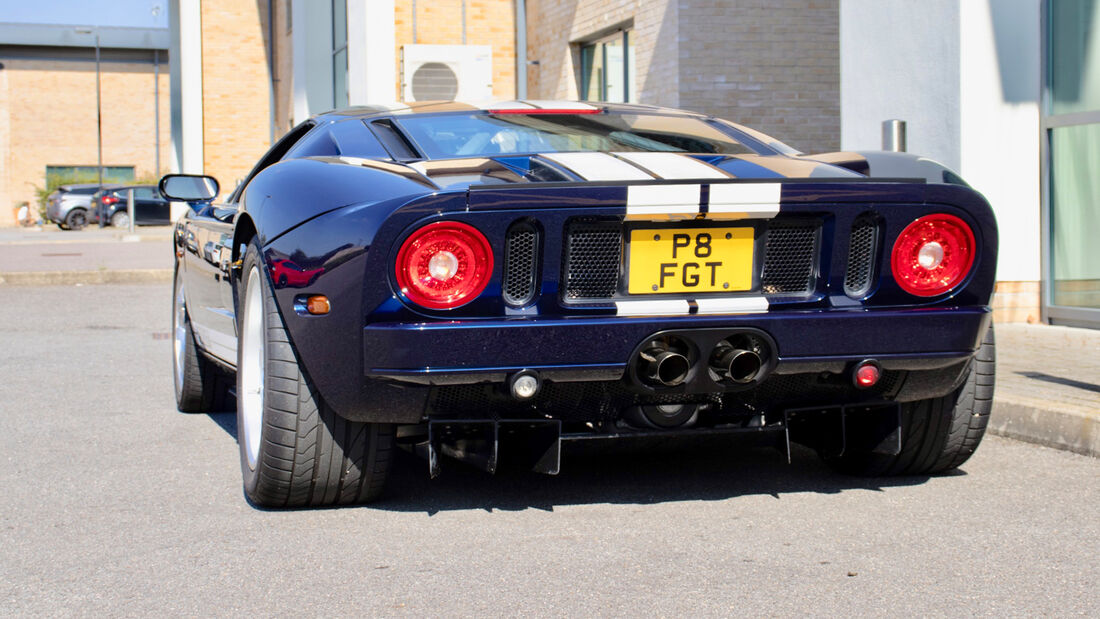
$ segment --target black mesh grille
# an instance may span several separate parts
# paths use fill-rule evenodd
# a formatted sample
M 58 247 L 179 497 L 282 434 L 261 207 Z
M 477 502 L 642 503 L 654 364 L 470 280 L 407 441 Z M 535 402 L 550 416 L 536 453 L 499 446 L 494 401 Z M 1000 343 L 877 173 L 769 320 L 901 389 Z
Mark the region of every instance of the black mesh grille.
M 537 290 L 537 268 L 539 248 L 539 235 L 531 223 L 519 222 L 509 228 L 506 237 L 502 287 L 504 301 L 510 305 L 523 306 L 533 299 Z
M 569 226 L 566 242 L 563 279 L 565 299 L 606 299 L 616 295 L 621 260 L 622 244 L 621 225 L 617 222 L 577 222 Z
M 761 281 L 762 289 L 765 294 L 800 294 L 812 291 L 814 285 L 815 263 L 817 248 L 818 225 L 814 222 L 784 222 L 774 221 L 769 224 L 766 234 L 766 245 L 763 271 Z
M 872 282 L 874 263 L 878 240 L 878 226 L 874 218 L 870 216 L 860 216 L 855 220 L 851 231 L 847 265 L 844 284 L 845 292 L 850 296 L 857 297 L 863 295 L 869 289 Z

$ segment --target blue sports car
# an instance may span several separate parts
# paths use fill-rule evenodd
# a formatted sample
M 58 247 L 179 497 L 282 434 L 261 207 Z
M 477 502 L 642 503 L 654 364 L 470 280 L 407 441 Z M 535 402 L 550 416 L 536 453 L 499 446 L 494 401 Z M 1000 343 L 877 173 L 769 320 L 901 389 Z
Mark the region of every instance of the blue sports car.
M 192 205 L 175 227 L 174 370 L 178 408 L 192 413 L 215 410 L 235 394 L 245 494 L 257 505 L 283 507 L 367 502 L 381 495 L 396 446 L 422 453 L 435 476 L 449 457 L 495 471 L 499 457 L 513 457 L 541 472 L 557 473 L 564 443 L 744 435 L 789 450 L 790 440 L 810 446 L 841 471 L 867 475 L 933 474 L 957 467 L 973 453 L 984 433 L 992 402 L 994 351 L 990 303 L 997 252 L 997 226 L 989 203 L 954 173 L 932 161 L 904 153 L 850 152 L 805 155 L 757 131 L 706 115 L 649 106 L 514 100 L 481 106 L 453 102 L 355 108 L 318 115 L 287 133 L 222 203 L 213 177 L 170 175 L 161 180 L 161 193 Z

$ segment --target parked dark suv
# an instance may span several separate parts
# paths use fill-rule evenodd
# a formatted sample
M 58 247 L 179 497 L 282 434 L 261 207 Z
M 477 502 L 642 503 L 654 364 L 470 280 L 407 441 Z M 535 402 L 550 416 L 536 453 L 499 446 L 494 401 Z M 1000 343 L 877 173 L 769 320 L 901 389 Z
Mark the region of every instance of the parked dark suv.
M 92 220 L 98 222 L 100 227 L 109 225 L 121 228 L 130 226 L 127 202 L 129 189 L 134 189 L 134 204 L 135 225 L 166 225 L 170 223 L 170 201 L 161 195 L 155 185 L 140 185 L 138 186 L 122 186 L 96 193 L 92 199 Z
M 94 184 L 69 184 L 60 186 L 47 197 L 46 218 L 51 222 L 55 223 L 63 230 L 77 230 L 82 228 L 90 221 L 94 221 L 90 212 L 93 195 L 102 189 L 111 189 L 120 185 L 102 185 Z

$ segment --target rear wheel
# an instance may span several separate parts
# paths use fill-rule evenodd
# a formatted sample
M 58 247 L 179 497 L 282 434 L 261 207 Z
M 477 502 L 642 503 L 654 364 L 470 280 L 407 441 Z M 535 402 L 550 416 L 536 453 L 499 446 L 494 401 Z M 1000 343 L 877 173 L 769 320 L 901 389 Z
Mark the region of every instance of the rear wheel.
M 182 274 L 177 266 L 174 277 L 173 313 L 172 320 L 173 348 L 173 372 L 177 407 L 181 412 L 196 413 L 205 413 L 225 409 L 228 392 L 225 376 L 216 366 L 199 352 L 195 341 L 187 308 Z
M 116 211 L 111 217 L 110 222 L 112 227 L 119 228 L 128 228 L 130 224 L 130 219 L 129 214 L 125 211 Z
M 261 261 L 259 249 L 254 240 L 249 246 L 243 263 L 240 304 L 237 386 L 238 399 L 237 412 L 238 438 L 245 493 L 254 503 L 268 507 L 303 507 L 367 502 L 377 498 L 382 492 L 393 452 L 393 427 L 389 424 L 349 422 L 327 407 L 301 369 L 296 353 L 289 339 Z
M 970 363 L 964 383 L 952 393 L 941 397 L 901 404 L 901 452 L 894 456 L 866 452 L 848 453 L 841 457 L 828 459 L 830 463 L 843 472 L 871 476 L 935 474 L 949 471 L 963 464 L 974 453 L 984 436 L 992 406 L 995 372 L 995 344 L 993 327 L 990 326 L 977 353 Z
M 85 210 L 81 208 L 74 208 L 65 216 L 65 225 L 67 229 L 76 230 L 82 229 L 87 224 L 87 214 Z

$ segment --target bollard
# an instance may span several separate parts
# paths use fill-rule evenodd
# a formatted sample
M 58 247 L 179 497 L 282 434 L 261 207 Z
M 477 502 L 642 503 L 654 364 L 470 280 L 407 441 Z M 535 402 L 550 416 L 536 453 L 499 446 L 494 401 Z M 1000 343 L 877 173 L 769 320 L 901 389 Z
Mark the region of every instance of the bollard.
M 135 226 L 135 213 L 134 192 L 133 188 L 130 188 L 127 193 L 127 206 L 129 221 L 129 233 L 133 234 Z
M 883 151 L 904 152 L 907 150 L 906 139 L 906 120 L 891 119 L 882 122 L 882 147 Z

